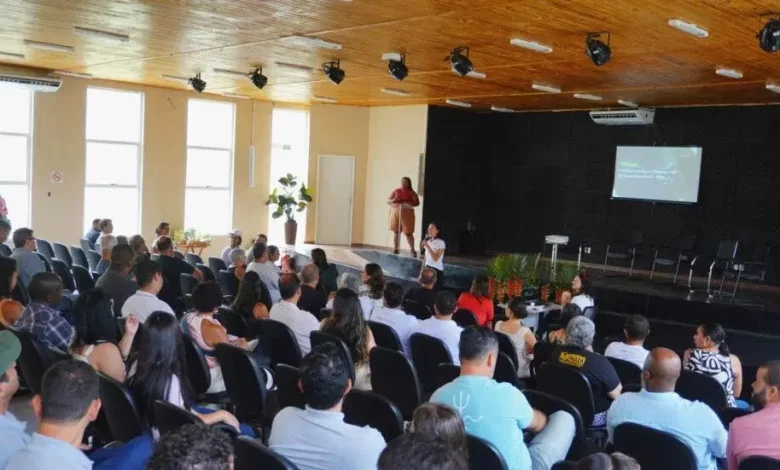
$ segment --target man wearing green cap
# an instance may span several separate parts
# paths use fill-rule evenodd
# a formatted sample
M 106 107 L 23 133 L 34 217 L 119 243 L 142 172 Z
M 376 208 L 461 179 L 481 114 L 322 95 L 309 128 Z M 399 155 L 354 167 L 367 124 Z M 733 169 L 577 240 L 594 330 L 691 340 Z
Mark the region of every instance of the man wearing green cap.
M 8 410 L 10 402 L 19 387 L 19 381 L 15 366 L 21 351 L 21 344 L 14 334 L 9 331 L 0 331 L 0 380 L 0 444 L 0 468 L 5 468 L 8 459 L 15 453 L 26 446 L 30 438 L 25 432 L 26 423 L 18 421 Z

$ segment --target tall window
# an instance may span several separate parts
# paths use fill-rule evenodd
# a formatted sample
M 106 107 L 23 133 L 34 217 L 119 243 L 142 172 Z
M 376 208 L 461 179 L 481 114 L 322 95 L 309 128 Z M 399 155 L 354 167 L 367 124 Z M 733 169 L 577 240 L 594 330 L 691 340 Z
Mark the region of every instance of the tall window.
M 96 218 L 112 218 L 115 234 L 130 236 L 139 232 L 140 207 L 141 143 L 142 137 L 143 93 L 89 87 L 87 91 L 86 136 L 86 175 L 84 217 L 84 226 L 85 232 L 91 225 L 91 221 Z
M 10 86 L 0 86 L 0 194 L 7 203 L 9 218 L 14 229 L 30 225 L 30 156 L 32 124 L 32 91 Z
M 272 116 L 272 144 L 270 174 L 270 186 L 271 190 L 279 185 L 278 180 L 289 173 L 298 178 L 298 189 L 302 183 L 308 184 L 308 177 L 309 157 L 308 153 L 309 133 L 309 112 L 302 110 L 274 108 Z M 273 219 L 269 211 L 269 222 L 268 235 L 270 243 L 284 243 L 284 225 L 286 221 L 286 215 L 278 219 Z M 295 218 L 298 224 L 297 235 L 297 240 L 303 241 L 306 233 L 306 212 L 299 213 L 295 212 Z
M 231 230 L 232 216 L 232 179 L 235 105 L 229 103 L 191 99 L 188 103 L 186 188 L 185 197 L 185 229 L 193 228 L 202 233 L 217 235 L 227 234 Z

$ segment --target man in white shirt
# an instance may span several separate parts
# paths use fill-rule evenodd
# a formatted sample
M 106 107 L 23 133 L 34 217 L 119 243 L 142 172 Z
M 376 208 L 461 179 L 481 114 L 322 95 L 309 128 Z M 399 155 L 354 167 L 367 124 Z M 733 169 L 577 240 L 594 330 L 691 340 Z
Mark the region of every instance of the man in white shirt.
M 452 320 L 452 316 L 457 309 L 457 300 L 454 294 L 448 291 L 442 291 L 437 295 L 434 307 L 434 316 L 419 323 L 416 333 L 420 333 L 437 338 L 443 341 L 450 352 L 453 359 L 454 364 L 460 365 L 459 358 L 459 349 L 460 335 L 463 330 Z
M 300 347 L 302 355 L 308 354 L 311 350 L 310 337 L 311 331 L 319 330 L 319 323 L 316 317 L 310 313 L 299 309 L 297 303 L 300 298 L 301 292 L 301 283 L 296 274 L 284 274 L 281 278 L 279 285 L 282 300 L 271 307 L 269 315 L 270 319 L 284 323 L 294 334 Z
M 650 331 L 649 322 L 646 317 L 639 315 L 632 315 L 626 319 L 623 330 L 625 338 L 625 342 L 614 342 L 608 345 L 603 356 L 620 359 L 634 363 L 643 370 L 649 351 L 644 348 L 643 344 Z
M 400 284 L 393 282 L 388 282 L 383 290 L 384 306 L 374 309 L 371 315 L 370 320 L 390 326 L 397 334 L 403 347 L 404 354 L 409 358 L 411 358 L 410 336 L 416 332 L 419 322 L 414 316 L 408 315 L 400 309 L 403 299 L 403 289 Z
M 246 267 L 247 271 L 252 271 L 257 273 L 261 280 L 266 286 L 270 293 L 272 302 L 276 305 L 282 298 L 280 292 L 279 271 L 273 263 L 269 262 L 269 253 L 266 244 L 262 242 L 256 242 L 252 248 L 252 256 L 254 260 Z
M 137 283 L 140 289 L 126 300 L 121 309 L 122 318 L 126 318 L 131 314 L 136 316 L 141 323 L 145 322 L 146 318 L 156 311 L 161 311 L 174 315 L 174 312 L 168 304 L 157 297 L 163 285 L 162 269 L 158 263 L 145 259 L 136 265 L 134 269 Z

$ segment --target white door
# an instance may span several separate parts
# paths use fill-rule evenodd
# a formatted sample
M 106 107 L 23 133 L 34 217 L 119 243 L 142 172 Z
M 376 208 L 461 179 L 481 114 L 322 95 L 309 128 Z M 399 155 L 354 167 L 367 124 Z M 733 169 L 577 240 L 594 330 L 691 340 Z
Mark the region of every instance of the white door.
M 354 178 L 354 156 L 344 156 L 319 155 L 316 203 L 317 210 L 316 217 L 316 235 L 315 240 L 317 244 L 334 245 L 350 245 L 352 229 L 352 209 Z

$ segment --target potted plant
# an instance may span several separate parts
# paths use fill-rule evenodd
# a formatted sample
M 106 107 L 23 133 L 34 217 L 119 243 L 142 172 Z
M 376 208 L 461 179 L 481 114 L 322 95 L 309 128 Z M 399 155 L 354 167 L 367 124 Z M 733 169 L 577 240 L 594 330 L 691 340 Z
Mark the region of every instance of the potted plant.
M 287 219 L 285 226 L 285 243 L 289 245 L 294 245 L 296 241 L 297 231 L 297 223 L 294 217 L 295 212 L 302 213 L 313 200 L 310 189 L 303 183 L 298 187 L 297 177 L 289 173 L 278 180 L 280 186 L 274 189 L 267 199 L 266 206 L 275 206 L 272 216 L 275 220 L 286 214 Z

